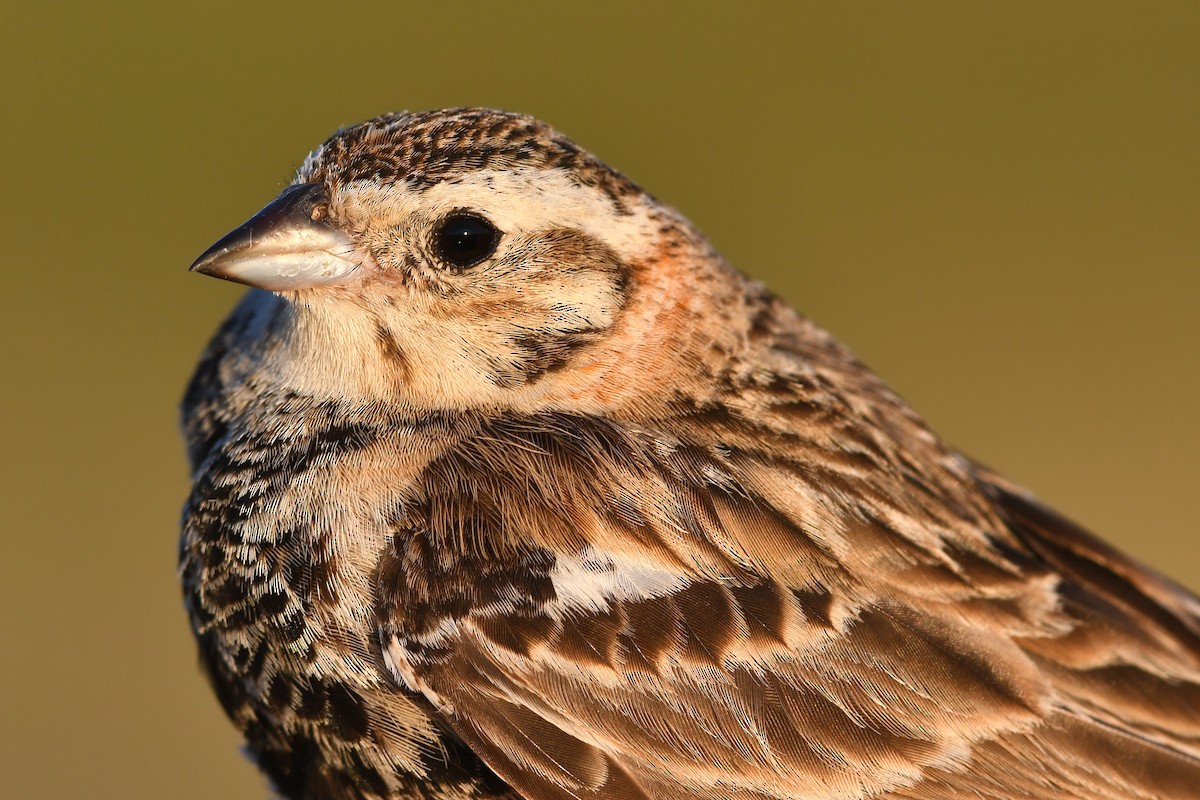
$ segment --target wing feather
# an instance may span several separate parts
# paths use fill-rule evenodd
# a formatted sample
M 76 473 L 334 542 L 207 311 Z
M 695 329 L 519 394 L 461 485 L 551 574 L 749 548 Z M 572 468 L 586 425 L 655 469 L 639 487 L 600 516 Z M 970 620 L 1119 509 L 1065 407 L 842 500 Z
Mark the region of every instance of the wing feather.
M 430 470 L 398 539 L 381 618 L 385 657 L 397 677 L 439 707 L 446 723 L 527 798 L 850 800 L 854 798 L 1186 798 L 1200 793 L 1200 631 L 1194 597 L 1118 555 L 990 475 L 937 450 L 912 460 L 856 442 L 860 458 L 833 462 L 860 483 L 844 496 L 828 492 L 828 476 L 794 460 L 798 442 L 725 430 L 710 416 L 675 438 L 585 418 L 498 423 L 463 441 Z M 938 465 L 917 474 L 915 463 Z

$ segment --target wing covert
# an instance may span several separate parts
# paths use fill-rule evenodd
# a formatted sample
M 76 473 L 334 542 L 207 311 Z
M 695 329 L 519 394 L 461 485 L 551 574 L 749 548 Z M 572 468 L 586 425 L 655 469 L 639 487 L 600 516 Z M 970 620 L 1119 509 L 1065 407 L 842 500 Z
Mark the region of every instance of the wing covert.
M 1071 592 L 1093 593 L 1032 546 L 1008 509 L 972 495 L 955 516 L 924 511 L 931 492 L 948 491 L 953 475 L 923 476 L 923 492 L 895 490 L 913 479 L 901 464 L 877 468 L 870 479 L 898 484 L 865 488 L 887 500 L 874 508 L 851 507 L 821 490 L 797 460 L 706 426 L 686 443 L 595 421 L 545 419 L 493 427 L 471 438 L 430 470 L 394 563 L 384 565 L 383 641 L 386 661 L 400 678 L 435 702 L 447 723 L 503 777 L 530 797 L 682 798 L 1037 797 L 1186 797 L 1179 789 L 1200 773 L 1200 748 L 1177 727 L 1150 736 L 1087 710 L 1076 685 L 1055 669 L 1046 652 L 1100 624 L 1074 608 Z M 1136 752 L 1129 775 L 1095 771 L 1090 752 Z M 1147 667 L 1146 680 L 1168 680 L 1187 700 L 1196 672 L 1164 676 Z

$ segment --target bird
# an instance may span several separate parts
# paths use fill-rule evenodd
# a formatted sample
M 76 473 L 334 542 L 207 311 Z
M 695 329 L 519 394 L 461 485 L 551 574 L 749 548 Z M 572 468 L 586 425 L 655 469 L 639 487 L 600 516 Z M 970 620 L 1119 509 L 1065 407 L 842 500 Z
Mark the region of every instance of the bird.
M 831 335 L 729 264 L 684 216 L 540 120 L 484 107 L 387 114 L 340 130 L 307 156 L 282 194 L 200 256 L 191 270 L 251 286 L 204 351 L 181 406 L 193 487 L 183 509 L 179 564 L 185 606 L 211 686 L 276 793 L 292 800 L 967 800 L 1120 800 L 1200 797 L 1200 598 L 1096 538 L 1021 488 L 945 444 L 907 404 Z

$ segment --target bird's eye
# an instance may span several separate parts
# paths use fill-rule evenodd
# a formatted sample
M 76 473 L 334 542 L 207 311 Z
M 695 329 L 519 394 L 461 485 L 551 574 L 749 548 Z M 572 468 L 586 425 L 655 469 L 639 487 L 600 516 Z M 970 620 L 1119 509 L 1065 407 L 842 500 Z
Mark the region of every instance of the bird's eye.
M 436 256 L 453 267 L 463 269 L 476 265 L 493 254 L 498 246 L 501 233 L 487 219 L 476 214 L 466 213 L 455 213 L 442 220 L 435 230 L 433 244 Z

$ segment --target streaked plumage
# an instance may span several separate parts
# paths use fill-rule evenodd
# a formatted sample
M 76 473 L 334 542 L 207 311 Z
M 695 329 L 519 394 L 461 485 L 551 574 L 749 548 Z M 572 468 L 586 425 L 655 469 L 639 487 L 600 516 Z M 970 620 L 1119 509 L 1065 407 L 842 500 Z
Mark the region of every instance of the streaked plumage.
M 217 694 L 278 790 L 288 798 L 768 799 L 1188 798 L 1200 796 L 1200 602 L 942 444 L 907 406 L 827 334 L 729 267 L 688 222 L 549 128 L 530 118 L 482 109 L 384 116 L 338 133 L 308 158 L 286 195 L 200 260 L 200 270 L 278 290 L 250 292 L 210 344 L 184 400 L 184 422 L 195 485 L 185 511 L 180 557 L 187 605 Z M 484 218 L 500 232 L 495 253 L 461 270 L 446 263 L 438 242 L 452 215 L 471 215 L 462 242 Z

